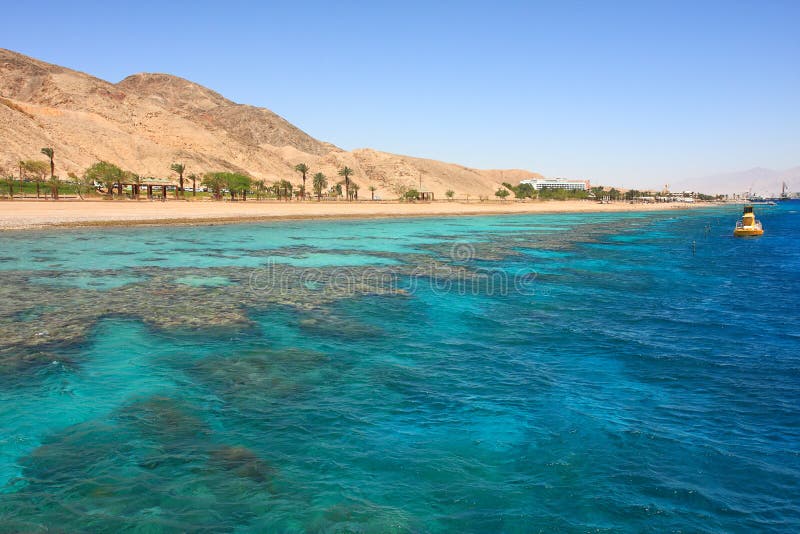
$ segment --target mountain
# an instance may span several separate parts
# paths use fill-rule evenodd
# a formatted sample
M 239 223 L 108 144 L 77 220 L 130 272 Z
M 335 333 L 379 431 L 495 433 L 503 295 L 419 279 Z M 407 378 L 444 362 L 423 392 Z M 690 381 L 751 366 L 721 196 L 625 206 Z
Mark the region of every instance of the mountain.
M 338 180 L 337 169 L 345 165 L 355 169 L 354 181 L 360 185 L 362 198 L 369 194 L 368 187 L 375 186 L 381 198 L 394 198 L 397 186 L 418 187 L 421 178 L 423 189 L 433 191 L 440 199 L 449 188 L 459 195 L 492 195 L 503 181 L 515 182 L 540 175 L 526 170 L 480 170 L 449 163 L 386 153 L 370 149 L 347 151 L 312 137 L 270 110 L 233 102 L 214 91 L 184 79 L 166 74 L 136 74 L 114 84 L 86 74 L 40 61 L 9 50 L 0 49 L 0 171 L 13 172 L 19 160 L 41 158 L 40 147 L 53 147 L 55 151 L 56 173 L 63 177 L 70 171 L 79 174 L 96 161 L 107 160 L 143 176 L 176 177 L 168 168 L 172 162 L 186 163 L 187 173 L 202 174 L 209 171 L 229 170 L 248 173 L 255 178 L 270 181 L 286 179 L 297 185 L 302 181 L 293 166 L 302 162 L 310 166 L 312 173 L 323 172 L 332 183 Z
M 776 196 L 781 193 L 782 183 L 786 183 L 789 191 L 794 192 L 800 191 L 800 166 L 784 170 L 776 170 L 758 167 L 743 171 L 724 173 L 681 181 L 670 186 L 673 191 L 689 190 L 712 194 L 722 194 L 745 193 L 750 192 L 755 195 L 768 196 Z

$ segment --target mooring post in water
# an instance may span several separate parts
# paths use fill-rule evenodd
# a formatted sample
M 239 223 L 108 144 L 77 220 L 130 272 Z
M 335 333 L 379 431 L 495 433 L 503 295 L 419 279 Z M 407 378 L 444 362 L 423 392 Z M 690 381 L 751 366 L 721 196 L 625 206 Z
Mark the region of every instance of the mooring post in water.
M 692 254 L 695 255 L 696 253 L 696 241 L 693 240 L 692 243 Z

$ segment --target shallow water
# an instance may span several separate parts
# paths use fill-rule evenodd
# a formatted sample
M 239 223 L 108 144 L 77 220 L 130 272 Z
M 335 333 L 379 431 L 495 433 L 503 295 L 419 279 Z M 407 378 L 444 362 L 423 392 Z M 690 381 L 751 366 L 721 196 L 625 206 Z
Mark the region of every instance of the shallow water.
M 13 232 L 0 234 L 0 515 L 0 531 L 143 529 L 155 531 L 512 532 L 563 530 L 800 531 L 800 324 L 795 297 L 800 286 L 800 219 L 794 202 L 761 213 L 767 234 L 761 239 L 734 239 L 729 236 L 739 208 L 653 214 L 586 214 L 363 221 L 288 222 L 226 226 Z

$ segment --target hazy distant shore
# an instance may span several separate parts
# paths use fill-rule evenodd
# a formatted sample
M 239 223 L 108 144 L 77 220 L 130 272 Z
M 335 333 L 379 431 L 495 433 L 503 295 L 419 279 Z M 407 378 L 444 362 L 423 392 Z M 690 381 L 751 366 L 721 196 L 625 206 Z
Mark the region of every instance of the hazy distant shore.
M 117 201 L 90 200 L 86 201 L 3 201 L 0 213 L 0 230 L 58 227 L 236 223 L 291 219 L 307 219 L 326 218 L 330 219 L 509 214 L 544 213 L 605 212 L 633 211 L 640 212 L 686 209 L 714 206 L 706 203 L 687 204 L 640 204 L 618 203 L 604 204 L 588 201 L 502 202 L 443 202 L 421 203 L 379 202 L 360 201 L 356 202 L 268 202 L 249 201 L 245 202 Z

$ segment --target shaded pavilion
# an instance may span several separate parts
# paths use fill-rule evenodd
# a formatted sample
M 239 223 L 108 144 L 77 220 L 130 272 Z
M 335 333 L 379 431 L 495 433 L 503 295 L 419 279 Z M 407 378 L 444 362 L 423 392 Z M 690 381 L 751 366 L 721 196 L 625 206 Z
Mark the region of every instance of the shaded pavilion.
M 123 195 L 123 188 L 131 185 L 132 195 L 137 198 L 139 198 L 141 188 L 146 188 L 148 199 L 154 199 L 154 189 L 159 189 L 160 195 L 163 199 L 167 199 L 167 188 L 174 185 L 169 179 L 148 178 L 142 178 L 137 181 L 131 180 L 122 180 L 117 182 L 118 192 L 120 196 Z

